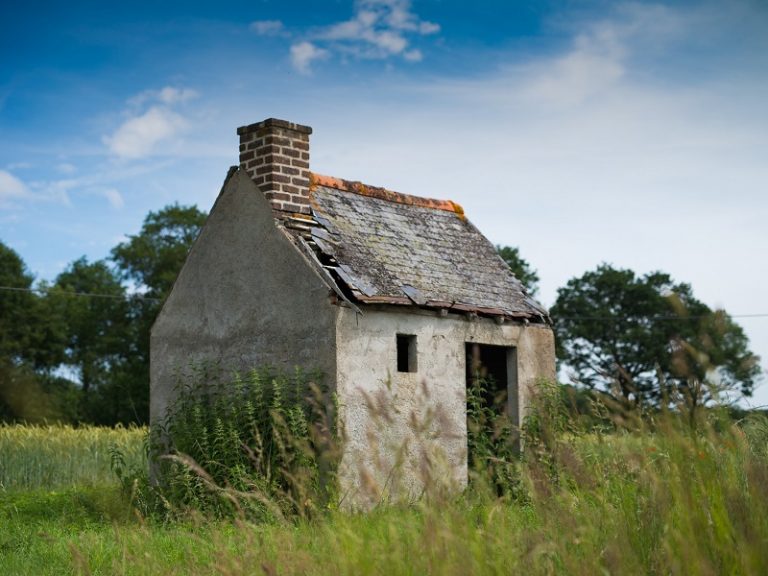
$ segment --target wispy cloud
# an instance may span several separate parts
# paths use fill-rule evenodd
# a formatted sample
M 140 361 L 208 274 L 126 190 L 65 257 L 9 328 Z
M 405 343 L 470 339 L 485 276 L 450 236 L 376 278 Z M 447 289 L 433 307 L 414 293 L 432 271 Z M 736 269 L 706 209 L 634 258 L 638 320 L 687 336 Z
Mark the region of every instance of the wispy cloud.
M 9 172 L 0 169 L 0 207 L 9 204 L 14 200 L 25 198 L 30 196 L 30 192 L 26 184 Z
M 106 136 L 102 139 L 112 154 L 121 158 L 140 158 L 148 155 L 154 148 L 156 144 L 174 136 L 186 126 L 186 120 L 178 114 L 164 107 L 154 106 L 141 115 L 127 120 L 110 136 Z
M 59 172 L 63 174 L 74 174 L 77 170 L 76 166 L 72 164 L 68 163 L 61 163 L 56 166 L 56 168 Z
M 42 181 L 25 181 L 5 170 L 0 170 L 0 208 L 16 208 L 19 202 L 39 201 L 69 204 L 68 191 L 75 186 L 76 181 L 72 180 Z
M 112 155 L 124 159 L 135 159 L 145 157 L 152 153 L 159 143 L 168 141 L 185 130 L 188 125 L 188 120 L 173 108 L 197 97 L 197 92 L 187 88 L 165 87 L 158 90 L 147 90 L 130 99 L 125 114 L 128 118 L 110 135 L 103 136 L 102 140 Z
M 291 62 L 296 70 L 303 74 L 309 74 L 311 65 L 313 61 L 325 59 L 330 55 L 329 51 L 318 47 L 314 44 L 308 41 L 304 41 L 291 46 L 290 51 Z
M 278 20 L 262 20 L 252 22 L 249 27 L 255 33 L 262 36 L 275 36 L 286 35 L 288 34 L 282 21 Z
M 294 66 L 299 72 L 308 73 L 312 61 L 327 58 L 332 54 L 340 54 L 361 59 L 384 59 L 392 57 L 400 57 L 408 61 L 415 62 L 423 59 L 422 51 L 411 47 L 412 38 L 436 33 L 441 29 L 438 24 L 422 20 L 413 12 L 410 0 L 358 0 L 355 4 L 355 11 L 352 18 L 317 30 L 307 35 L 307 38 L 291 46 L 291 60 Z
M 123 208 L 124 204 L 124 200 L 122 195 L 116 188 L 110 188 L 103 191 L 102 194 L 107 200 L 112 207 L 112 208 L 119 209 Z
M 131 98 L 128 102 L 129 106 L 135 107 L 139 107 L 149 102 L 155 102 L 167 105 L 172 105 L 186 102 L 199 96 L 198 92 L 189 88 L 182 88 L 167 86 L 157 90 L 146 90 Z

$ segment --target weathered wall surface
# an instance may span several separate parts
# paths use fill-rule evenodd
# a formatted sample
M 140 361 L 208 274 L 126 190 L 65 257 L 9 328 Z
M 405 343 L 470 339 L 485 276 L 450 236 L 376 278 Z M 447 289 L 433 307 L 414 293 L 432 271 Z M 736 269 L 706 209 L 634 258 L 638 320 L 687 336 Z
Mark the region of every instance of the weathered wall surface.
M 345 434 L 346 444 L 339 475 L 343 495 L 348 506 L 366 508 L 385 498 L 417 498 L 427 480 L 442 482 L 450 489 L 465 486 L 467 478 L 466 365 L 465 342 L 517 347 L 519 392 L 521 396 L 538 377 L 554 377 L 554 342 L 549 328 L 506 323 L 500 326 L 491 320 L 480 318 L 470 321 L 467 317 L 451 314 L 443 318 L 437 314 L 389 307 L 380 309 L 365 308 L 361 317 L 346 309 L 339 309 L 337 325 L 337 390 L 340 402 L 339 421 Z M 397 372 L 396 337 L 397 333 L 417 335 L 418 370 L 415 374 Z M 518 397 L 519 406 L 525 406 L 525 398 Z
M 551 381 L 556 381 L 556 363 L 554 333 L 551 329 L 530 325 L 521 331 L 519 340 L 517 345 L 518 349 L 517 359 L 518 367 L 518 383 L 520 391 L 519 397 L 521 422 L 526 413 L 531 395 L 538 381 L 544 379 Z
M 274 222 L 271 206 L 246 173 L 240 170 L 227 181 L 167 301 L 152 330 L 151 339 L 151 420 L 155 422 L 164 415 L 173 397 L 178 372 L 186 373 L 193 364 L 203 361 L 216 361 L 227 374 L 267 364 L 290 370 L 295 366 L 322 370 L 331 380 L 335 375 L 335 322 L 336 308 L 329 303 L 329 289 L 307 264 Z

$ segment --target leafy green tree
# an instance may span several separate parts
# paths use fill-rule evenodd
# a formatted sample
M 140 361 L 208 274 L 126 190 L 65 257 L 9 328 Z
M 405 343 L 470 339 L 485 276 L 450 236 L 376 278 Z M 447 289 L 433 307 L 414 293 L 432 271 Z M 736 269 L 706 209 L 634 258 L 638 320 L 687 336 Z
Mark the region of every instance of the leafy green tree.
M 157 212 L 150 212 L 145 219 L 141 231 L 136 235 L 130 236 L 128 241 L 121 243 L 112 250 L 112 257 L 124 277 L 143 290 L 145 296 L 162 299 L 169 293 L 192 245 L 206 219 L 206 213 L 202 212 L 194 206 L 182 206 L 174 203 Z
M 125 347 L 125 363 L 122 370 L 113 381 L 113 386 L 122 391 L 112 396 L 113 404 L 110 410 L 121 414 L 120 419 L 130 418 L 143 423 L 148 420 L 149 393 L 149 339 L 151 327 L 160 309 L 185 261 L 192 244 L 202 228 L 207 215 L 195 207 L 174 204 L 147 215 L 140 232 L 114 248 L 111 257 L 117 266 L 121 277 L 135 286 L 139 292 L 130 299 L 131 333 Z M 117 402 L 121 395 L 131 402 Z
M 558 291 L 557 301 L 550 311 L 555 323 L 559 359 L 571 369 L 581 384 L 610 394 L 626 405 L 659 404 L 679 393 L 699 404 L 721 391 L 735 390 L 749 396 L 760 374 L 759 359 L 748 348 L 748 340 L 742 329 L 723 310 L 714 311 L 694 297 L 690 284 L 676 283 L 666 273 L 654 272 L 638 278 L 632 270 L 618 269 L 605 264 L 570 281 Z
M 0 300 L 0 420 L 21 420 L 34 421 L 41 418 L 52 420 L 59 418 L 56 399 L 50 395 L 58 389 L 59 380 L 51 376 L 51 372 L 57 367 L 63 357 L 63 325 L 60 318 L 51 312 L 45 299 L 31 291 L 34 279 L 17 253 L 0 241 Z
M 31 345 L 32 333 L 31 320 L 35 314 L 35 295 L 28 291 L 32 286 L 33 278 L 17 253 L 0 241 L 0 284 L 3 288 L 0 292 L 0 357 L 19 362 Z
M 51 315 L 44 299 L 31 291 L 34 279 L 17 253 L 0 241 L 0 284 L 3 288 L 0 292 L 0 356 L 15 364 L 26 363 L 39 370 L 48 371 L 56 367 L 61 360 L 63 352 L 61 326 L 59 319 Z
M 521 256 L 517 247 L 503 246 L 497 245 L 496 248 L 499 255 L 507 264 L 516 276 L 531 295 L 535 295 L 538 290 L 539 277 L 536 270 L 524 259 Z
M 110 374 L 121 361 L 129 320 L 125 290 L 116 274 L 102 261 L 90 263 L 83 257 L 73 262 L 57 278 L 47 297 L 66 321 L 66 344 L 65 363 L 77 371 L 84 395 L 86 395 L 94 388 L 104 385 Z

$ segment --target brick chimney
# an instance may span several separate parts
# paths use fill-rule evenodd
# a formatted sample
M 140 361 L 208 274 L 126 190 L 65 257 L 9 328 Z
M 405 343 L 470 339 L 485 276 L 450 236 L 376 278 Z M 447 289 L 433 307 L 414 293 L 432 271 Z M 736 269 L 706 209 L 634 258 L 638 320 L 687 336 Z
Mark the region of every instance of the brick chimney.
M 309 193 L 310 180 L 309 163 L 309 136 L 312 132 L 312 128 L 283 120 L 271 118 L 251 125 L 239 127 L 237 131 L 240 138 L 240 167 L 247 172 L 272 204 L 276 216 L 280 217 L 292 213 L 310 214 Z

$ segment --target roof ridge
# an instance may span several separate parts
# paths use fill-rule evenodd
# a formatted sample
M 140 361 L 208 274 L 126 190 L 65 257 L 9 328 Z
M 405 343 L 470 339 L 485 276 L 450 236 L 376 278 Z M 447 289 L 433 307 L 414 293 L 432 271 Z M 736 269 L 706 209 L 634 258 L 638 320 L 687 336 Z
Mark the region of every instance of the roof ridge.
M 317 186 L 321 186 L 396 203 L 445 211 L 454 212 L 459 218 L 464 219 L 465 217 L 463 208 L 457 203 L 450 200 L 443 200 L 428 198 L 406 194 L 389 190 L 385 188 L 367 185 L 357 181 L 352 181 L 310 172 L 310 191 L 314 190 Z

